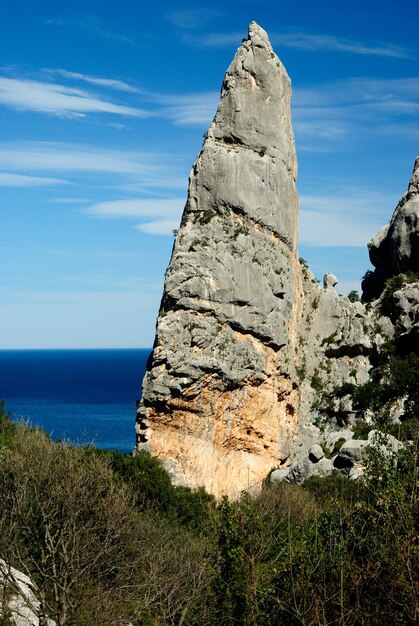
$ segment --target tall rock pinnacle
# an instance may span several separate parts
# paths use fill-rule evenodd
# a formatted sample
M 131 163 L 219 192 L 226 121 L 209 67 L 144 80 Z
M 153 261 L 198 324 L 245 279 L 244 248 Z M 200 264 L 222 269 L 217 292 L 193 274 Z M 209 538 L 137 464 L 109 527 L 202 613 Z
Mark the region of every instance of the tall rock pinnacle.
M 297 225 L 296 160 L 290 112 L 290 81 L 264 30 L 252 21 L 247 40 L 243 41 L 225 75 L 218 109 L 190 175 L 188 197 L 166 276 L 164 291 L 157 323 L 155 345 L 143 383 L 143 393 L 137 416 L 137 447 L 149 449 L 162 460 L 176 482 L 196 486 L 202 485 L 217 496 L 224 493 L 235 495 L 261 481 L 269 470 L 287 456 L 296 426 L 297 385 L 293 382 L 289 354 L 294 350 L 301 283 L 301 274 L 297 254 Z

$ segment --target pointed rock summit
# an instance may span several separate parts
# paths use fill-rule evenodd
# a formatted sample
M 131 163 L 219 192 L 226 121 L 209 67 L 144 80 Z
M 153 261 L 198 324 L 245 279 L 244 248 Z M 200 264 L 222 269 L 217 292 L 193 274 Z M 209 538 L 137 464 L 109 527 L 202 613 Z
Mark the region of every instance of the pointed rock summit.
M 202 486 L 217 496 L 225 493 L 233 496 L 260 482 L 279 459 L 287 457 L 296 430 L 297 392 L 293 377 L 291 353 L 295 350 L 297 320 L 301 295 L 301 271 L 297 255 L 297 225 L 296 158 L 290 111 L 291 86 L 287 73 L 273 50 L 265 31 L 252 21 L 247 40 L 243 41 L 225 75 L 218 109 L 190 174 L 188 197 L 166 276 L 153 351 L 143 383 L 143 393 L 137 416 L 137 447 L 149 449 L 164 462 L 175 483 Z

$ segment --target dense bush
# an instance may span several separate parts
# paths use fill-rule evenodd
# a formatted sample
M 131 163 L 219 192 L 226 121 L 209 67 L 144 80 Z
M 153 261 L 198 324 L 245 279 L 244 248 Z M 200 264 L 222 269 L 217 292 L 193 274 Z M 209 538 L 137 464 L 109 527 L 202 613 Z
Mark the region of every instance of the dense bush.
M 370 480 L 351 482 L 336 474 L 324 479 L 310 478 L 304 485 L 268 484 L 257 497 L 244 494 L 236 503 L 225 498 L 217 504 L 205 492 L 173 487 L 160 463 L 146 454 L 132 456 L 51 442 L 43 431 L 12 423 L 2 408 L 0 415 L 0 555 L 13 566 L 30 575 L 36 585 L 42 613 L 52 616 L 60 626 L 86 626 L 113 625 L 154 626 L 235 625 L 251 626 L 409 624 L 417 623 L 418 555 L 417 528 L 417 447 L 411 446 L 402 456 L 372 454 L 367 472 Z
M 205 530 L 209 515 L 209 510 L 215 508 L 215 499 L 202 488 L 195 490 L 182 486 L 174 487 L 160 461 L 145 451 L 143 451 L 133 456 L 116 452 L 101 452 L 108 460 L 114 472 L 124 484 L 128 484 L 138 504 L 142 506 L 147 505 L 157 511 L 170 520 L 176 519 L 182 524 L 197 530 Z
M 22 424 L 14 425 L 2 411 L 0 424 L 0 554 L 6 563 L 30 576 L 35 585 L 34 590 L 41 603 L 39 614 L 43 621 L 47 615 L 56 620 L 58 626 L 89 626 L 133 623 L 155 624 L 198 623 L 207 610 L 206 594 L 213 572 L 207 567 L 210 542 L 188 531 L 187 524 L 172 522 L 149 505 L 151 498 L 148 492 L 142 504 L 138 489 L 132 488 L 136 461 L 127 456 L 126 463 L 132 476 L 126 481 L 116 473 L 106 455 L 92 449 L 52 442 L 45 433 Z M 10 585 L 14 584 L 13 576 L 7 569 L 3 573 Z M 155 464 L 154 468 L 157 483 L 163 471 Z

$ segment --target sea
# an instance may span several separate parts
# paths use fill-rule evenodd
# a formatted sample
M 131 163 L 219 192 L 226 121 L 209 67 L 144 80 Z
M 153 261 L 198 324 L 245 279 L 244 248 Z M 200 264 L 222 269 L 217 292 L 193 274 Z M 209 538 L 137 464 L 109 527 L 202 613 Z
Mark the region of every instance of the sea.
M 6 401 L 5 407 L 13 419 L 22 419 L 42 428 L 55 440 L 71 441 L 76 444 L 92 444 L 101 448 L 126 452 L 133 451 L 135 444 L 135 425 L 136 403 L 140 398 L 142 381 L 151 349 L 92 349 L 88 350 L 0 350 L 0 398 Z

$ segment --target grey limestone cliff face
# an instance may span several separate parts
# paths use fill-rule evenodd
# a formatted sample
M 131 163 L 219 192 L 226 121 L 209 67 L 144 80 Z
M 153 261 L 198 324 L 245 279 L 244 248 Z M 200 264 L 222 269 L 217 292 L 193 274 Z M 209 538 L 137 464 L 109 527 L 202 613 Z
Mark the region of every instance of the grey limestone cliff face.
M 291 86 L 287 73 L 272 48 L 264 29 L 252 22 L 247 40 L 243 41 L 225 75 L 218 109 L 190 175 L 188 198 L 167 272 L 152 357 L 143 384 L 143 393 L 137 420 L 138 448 L 146 447 L 163 460 L 175 482 L 203 486 L 216 495 L 227 493 L 232 496 L 262 480 L 273 464 L 288 455 L 295 433 L 298 396 L 292 373 L 295 327 L 301 293 L 301 272 L 297 255 L 297 224 L 296 159 L 290 111 Z
M 235 497 L 244 489 L 256 490 L 272 468 L 280 468 L 276 474 L 283 476 L 301 460 L 312 471 L 313 444 L 326 443 L 349 429 L 354 415 L 350 394 L 335 393 L 347 383 L 361 385 L 369 380 L 373 358 L 396 332 L 401 339 L 419 338 L 419 282 L 404 287 L 391 298 L 392 312 L 386 312 L 383 298 L 367 305 L 339 295 L 335 289 L 338 279 L 331 271 L 325 275 L 322 288 L 297 253 L 298 201 L 295 182 L 297 167 L 290 111 L 291 84 L 263 29 L 253 22 L 224 77 L 218 109 L 190 174 L 188 197 L 168 268 L 157 324 L 155 343 L 144 380 L 137 418 L 137 450 L 146 449 L 161 459 L 177 485 L 202 486 L 217 497 L 223 494 Z M 412 179 L 389 224 L 368 246 L 375 268 L 372 292 L 381 292 L 386 278 L 404 271 L 418 271 L 419 158 Z M 328 459 L 317 459 L 316 471 L 329 472 L 333 466 Z

